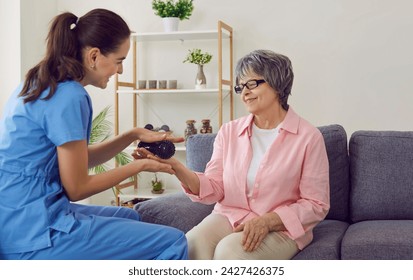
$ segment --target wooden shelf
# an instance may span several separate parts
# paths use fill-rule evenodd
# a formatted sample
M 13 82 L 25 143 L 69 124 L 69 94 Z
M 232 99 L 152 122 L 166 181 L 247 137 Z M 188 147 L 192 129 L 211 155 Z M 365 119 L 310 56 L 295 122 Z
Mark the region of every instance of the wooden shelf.
M 122 190 L 122 193 L 119 193 L 118 197 L 121 203 L 122 202 L 127 202 L 136 199 L 150 199 L 158 197 L 160 197 L 179 192 L 180 191 L 182 190 L 177 189 L 173 189 L 166 187 L 163 193 L 161 194 L 154 194 L 151 192 L 151 188 L 143 187 L 141 187 L 137 189 L 128 189 Z
M 195 89 L 149 89 L 151 90 L 143 89 L 120 89 L 116 91 L 116 92 L 120 94 L 149 94 L 147 95 L 154 94 L 210 94 L 214 94 L 219 93 L 219 89 L 199 89 L 201 90 Z M 231 90 L 225 90 L 224 88 L 223 93 L 225 94 L 229 94 Z
M 131 38 L 132 44 L 131 48 L 132 52 L 132 81 L 121 81 L 116 74 L 114 98 L 115 119 L 114 124 L 114 129 L 115 135 L 119 135 L 119 114 L 120 116 L 119 101 L 120 95 L 125 94 L 131 94 L 132 118 L 134 127 L 139 127 L 139 113 L 141 104 L 149 100 L 153 100 L 149 96 L 156 95 L 160 98 L 171 99 L 165 95 L 176 95 L 176 99 L 199 96 L 200 101 L 216 104 L 217 120 L 218 128 L 222 126 L 223 121 L 224 101 L 227 99 L 229 115 L 229 120 L 233 120 L 233 28 L 221 21 L 217 21 L 217 29 L 213 30 L 195 31 L 162 32 L 152 33 L 132 33 Z M 217 56 L 218 64 L 216 69 L 218 77 L 217 84 L 218 88 L 204 89 L 198 90 L 194 88 L 190 89 L 138 89 L 138 84 L 139 76 L 137 72 L 138 66 L 138 49 L 137 44 L 143 42 L 178 41 L 184 42 L 188 40 L 216 40 L 218 53 Z M 169 188 L 162 194 L 151 194 L 150 189 L 140 188 L 137 177 L 133 184 L 133 193 L 125 192 L 121 185 L 116 186 L 117 206 L 122 201 L 126 202 L 135 199 L 149 199 L 169 194 L 175 190 Z M 223 55 L 224 51 L 223 40 L 228 38 L 228 50 L 229 54 L 227 63 L 228 77 L 224 78 L 223 63 Z M 185 152 L 186 148 L 184 143 L 179 143 L 175 145 L 177 152 Z M 131 146 L 125 149 L 126 152 L 132 153 L 136 146 Z M 121 98 L 130 99 L 126 95 Z M 145 49 L 145 44 L 143 44 L 141 49 Z M 142 56 L 142 51 L 140 51 L 139 56 Z M 212 101 L 215 97 L 216 101 Z
M 132 33 L 131 36 L 132 39 L 137 42 L 158 41 L 172 41 L 177 40 L 181 41 L 190 40 L 207 40 L 218 39 L 219 33 L 217 30 L 208 30 L 204 31 L 182 31 L 163 33 Z M 228 34 L 223 32 L 222 34 L 223 38 L 228 38 L 231 36 Z

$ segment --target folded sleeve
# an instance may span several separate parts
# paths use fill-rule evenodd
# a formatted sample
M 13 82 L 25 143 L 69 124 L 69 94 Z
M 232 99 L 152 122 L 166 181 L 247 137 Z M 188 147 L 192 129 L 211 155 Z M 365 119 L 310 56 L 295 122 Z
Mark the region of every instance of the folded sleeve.
M 91 120 L 92 110 L 89 97 L 83 88 L 70 88 L 63 91 L 65 92 L 59 92 L 59 96 L 55 96 L 58 98 L 52 98 L 50 105 L 45 112 L 43 119 L 43 124 L 45 132 L 50 141 L 57 146 L 63 145 L 68 142 L 79 140 L 89 139 Z

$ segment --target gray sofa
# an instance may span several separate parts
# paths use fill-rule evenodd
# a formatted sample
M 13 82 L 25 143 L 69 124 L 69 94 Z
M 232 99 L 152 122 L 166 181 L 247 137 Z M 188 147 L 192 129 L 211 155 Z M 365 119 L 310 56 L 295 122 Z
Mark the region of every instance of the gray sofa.
M 341 125 L 328 125 L 319 128 L 324 137 L 330 165 L 330 199 L 331 207 L 326 219 L 315 227 L 313 242 L 295 256 L 294 259 L 332 260 L 336 259 L 355 260 L 365 259 L 370 260 L 392 260 L 413 259 L 413 132 L 381 131 L 358 131 L 352 134 L 348 143 L 346 132 Z M 182 192 L 171 195 L 157 198 L 136 204 L 134 209 L 140 213 L 143 221 L 172 226 L 187 232 L 212 211 L 213 205 L 204 205 L 190 201 Z M 203 171 L 211 155 L 215 134 L 199 134 L 190 137 L 187 142 L 187 166 L 196 171 Z

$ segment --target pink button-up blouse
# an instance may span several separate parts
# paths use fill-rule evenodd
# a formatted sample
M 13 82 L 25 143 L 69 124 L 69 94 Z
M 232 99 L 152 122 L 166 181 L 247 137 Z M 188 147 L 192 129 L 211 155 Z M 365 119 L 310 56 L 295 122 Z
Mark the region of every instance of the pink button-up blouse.
M 268 149 L 262 160 L 257 173 L 251 197 L 247 197 L 247 174 L 252 156 L 252 151 L 250 139 L 253 115 L 249 115 L 224 124 L 216 136 L 213 153 L 204 173 L 196 173 L 200 181 L 200 195 L 191 194 L 187 188 L 183 186 L 184 190 L 193 201 L 209 204 L 217 202 L 213 212 L 226 216 L 234 228 L 241 223 L 266 213 L 273 212 L 278 214 L 287 230 L 282 232 L 297 242 L 298 248 L 302 249 L 310 243 L 313 237 L 312 230 L 321 221 L 325 218 L 329 209 L 329 165 L 324 140 L 319 130 L 297 115 L 290 106 L 286 116 L 280 127 L 280 131 L 278 136 Z

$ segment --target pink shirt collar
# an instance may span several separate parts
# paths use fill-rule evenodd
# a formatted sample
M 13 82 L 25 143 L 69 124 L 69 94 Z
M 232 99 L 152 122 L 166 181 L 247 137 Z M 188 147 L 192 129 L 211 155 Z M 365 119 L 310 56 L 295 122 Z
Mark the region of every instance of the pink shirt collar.
M 293 134 L 297 134 L 300 120 L 300 118 L 290 106 L 288 110 L 284 120 L 281 125 L 280 130 L 285 130 Z M 252 123 L 254 116 L 253 114 L 249 114 L 244 120 L 242 124 L 240 125 L 240 129 L 238 135 L 239 136 L 247 132 L 250 137 L 252 135 L 251 130 Z

